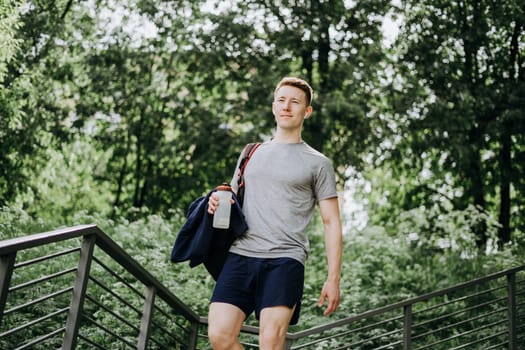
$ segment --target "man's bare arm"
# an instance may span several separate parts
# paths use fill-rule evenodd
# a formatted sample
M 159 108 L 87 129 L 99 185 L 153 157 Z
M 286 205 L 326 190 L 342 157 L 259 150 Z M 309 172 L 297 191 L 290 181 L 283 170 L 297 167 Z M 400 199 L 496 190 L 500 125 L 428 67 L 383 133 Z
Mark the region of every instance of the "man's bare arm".
M 326 281 L 323 286 L 318 304 L 321 306 L 327 301 L 327 307 L 324 312 L 324 315 L 328 315 L 336 310 L 340 302 L 340 279 L 342 255 L 342 230 L 339 207 L 338 198 L 330 198 L 319 202 L 321 215 L 324 228 L 325 243 L 328 266 L 328 273 Z

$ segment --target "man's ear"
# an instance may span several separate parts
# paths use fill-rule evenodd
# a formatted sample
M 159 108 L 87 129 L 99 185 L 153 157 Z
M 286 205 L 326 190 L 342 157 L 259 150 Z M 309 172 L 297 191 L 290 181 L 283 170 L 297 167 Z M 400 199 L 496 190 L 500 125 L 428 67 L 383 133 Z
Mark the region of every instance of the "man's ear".
M 306 108 L 306 112 L 304 118 L 304 119 L 308 119 L 311 115 L 313 111 L 313 107 L 311 105 Z

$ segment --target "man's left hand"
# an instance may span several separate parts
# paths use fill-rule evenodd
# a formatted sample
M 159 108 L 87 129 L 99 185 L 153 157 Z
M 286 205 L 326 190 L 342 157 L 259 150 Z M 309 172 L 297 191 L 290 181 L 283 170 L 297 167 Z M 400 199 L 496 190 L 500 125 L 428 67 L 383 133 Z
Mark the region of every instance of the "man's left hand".
M 327 308 L 324 310 L 323 315 L 327 316 L 336 310 L 339 305 L 340 301 L 340 290 L 339 283 L 335 282 L 326 281 L 323 286 L 318 304 L 319 307 L 321 307 L 325 304 L 325 300 L 327 300 Z

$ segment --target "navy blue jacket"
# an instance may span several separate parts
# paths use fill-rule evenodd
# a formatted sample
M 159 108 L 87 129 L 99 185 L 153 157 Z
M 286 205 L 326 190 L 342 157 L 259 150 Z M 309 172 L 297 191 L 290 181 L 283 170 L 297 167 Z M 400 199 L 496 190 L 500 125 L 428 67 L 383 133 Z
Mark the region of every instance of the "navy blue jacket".
M 171 253 L 171 262 L 181 262 L 189 260 L 190 267 L 194 267 L 202 263 L 216 281 L 225 262 L 230 247 L 235 239 L 246 232 L 248 228 L 242 210 L 234 193 L 232 191 L 232 196 L 236 203 L 232 205 L 230 224 L 230 229 L 216 229 L 212 227 L 213 216 L 207 212 L 207 206 L 209 197 L 215 190 L 209 192 L 206 196 L 201 197 L 192 202 L 188 210 L 187 219 L 183 226 L 180 230 L 174 243 Z

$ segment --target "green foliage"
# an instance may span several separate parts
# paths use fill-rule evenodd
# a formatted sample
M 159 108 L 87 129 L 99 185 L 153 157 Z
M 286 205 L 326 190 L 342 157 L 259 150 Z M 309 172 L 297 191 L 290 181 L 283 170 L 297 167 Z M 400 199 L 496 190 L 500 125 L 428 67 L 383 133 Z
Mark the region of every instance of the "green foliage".
M 36 175 L 31 176 L 28 190 L 16 199 L 21 205 L 27 205 L 32 215 L 45 221 L 55 222 L 57 226 L 67 225 L 68 221 L 78 212 L 89 213 L 97 213 L 101 216 L 108 216 L 111 210 L 111 189 L 108 183 L 100 180 L 105 172 L 108 155 L 94 149 L 93 145 L 77 137 L 73 142 L 63 144 L 60 151 L 52 148 L 48 149 L 45 156 L 48 161 L 44 164 L 39 164 L 35 170 Z
M 342 300 L 340 308 L 331 318 L 335 319 L 342 318 L 406 299 L 458 284 L 464 281 L 524 264 L 522 244 L 498 249 L 496 242 L 498 224 L 493 219 L 489 218 L 483 213 L 472 207 L 462 211 L 453 210 L 447 213 L 442 212 L 436 207 L 431 210 L 420 208 L 404 212 L 391 219 L 396 222 L 387 227 L 369 225 L 360 231 L 350 231 L 345 234 L 341 284 Z M 306 328 L 328 322 L 317 305 L 320 291 L 326 277 L 326 264 L 321 223 L 311 226 L 311 254 L 307 262 L 305 292 L 301 324 L 295 328 Z M 487 230 L 492 238 L 492 249 L 481 253 L 475 243 L 475 225 L 480 220 L 491 223 Z
M 205 314 L 213 282 L 204 269 L 169 263 L 169 252 L 189 202 L 230 177 L 244 143 L 270 138 L 274 122 L 270 108 L 274 84 L 284 75 L 297 75 L 310 80 L 316 92 L 313 116 L 305 126 L 304 139 L 333 160 L 341 187 L 356 171 L 361 177 L 354 199 L 363 204 L 369 219 L 363 229 L 350 228 L 345 234 L 341 310 L 331 318 L 341 317 L 523 263 L 525 186 L 523 33 L 525 10 L 521 1 L 403 1 L 398 9 L 388 1 L 282 1 L 241 1 L 226 7 L 217 2 L 204 9 L 200 1 L 156 2 L 147 0 L 90 2 L 11 0 L 0 3 L 0 203 L 0 239 L 83 223 L 96 223 L 199 314 Z M 308 263 L 301 328 L 326 322 L 316 302 L 327 271 L 319 219 L 311 227 L 311 253 Z M 403 19 L 398 40 L 388 49 L 382 43 L 381 19 L 391 12 Z
M 499 218 L 499 243 L 509 242 L 511 228 L 521 229 L 522 221 L 515 214 L 521 207 L 522 107 L 522 68 L 519 62 L 523 9 L 515 0 L 478 5 L 474 2 L 405 2 L 397 9 L 388 1 L 356 2 L 285 2 L 278 6 L 268 1 L 240 2 L 228 7 L 212 4 L 206 7 L 198 2 L 184 1 L 174 4 L 139 0 L 130 2 L 98 2 L 97 8 L 81 2 L 4 2 L 2 10 L 11 25 L 1 27 L 7 48 L 3 59 L 5 88 L 0 91 L 2 166 L 0 176 L 0 204 L 17 201 L 36 214 L 44 211 L 40 198 L 49 196 L 48 186 L 35 184 L 45 166 L 57 166 L 46 171 L 61 173 L 59 155 L 80 139 L 102 158 L 98 170 L 76 180 L 90 183 L 75 186 L 71 181 L 58 186 L 79 204 L 66 204 L 64 215 L 73 207 L 132 218 L 144 209 L 165 215 L 173 208 L 186 207 L 193 199 L 231 177 L 237 156 L 245 143 L 270 137 L 274 123 L 270 109 L 273 86 L 283 75 L 294 74 L 307 78 L 315 88 L 314 115 L 304 127 L 305 140 L 332 158 L 342 188 L 349 166 L 360 171 L 374 164 L 400 185 L 388 197 L 397 212 L 430 205 L 437 192 L 460 211 L 472 204 Z M 401 15 L 404 20 L 399 39 L 388 51 L 383 45 L 382 18 L 388 14 Z M 488 242 L 483 222 L 477 232 L 479 245 Z M 99 188 L 102 195 L 98 200 L 85 195 L 87 188 Z M 108 12 L 116 13 L 120 20 L 115 22 Z M 510 10 L 515 21 L 505 20 Z M 487 58 L 478 52 L 491 53 Z
M 0 18 L 2 19 L 0 22 L 0 84 L 2 84 L 7 71 L 7 67 L 16 54 L 20 46 L 20 39 L 15 38 L 16 31 L 20 28 L 19 13 L 19 8 L 24 1 L 12 0 L 8 1 L 2 1 L 0 4 Z M 0 85 L 0 89 L 3 89 L 3 85 Z
M 398 216 L 396 225 L 400 229 L 394 233 L 382 226 L 367 226 L 364 230 L 345 233 L 341 286 L 342 302 L 337 312 L 328 318 L 322 316 L 322 309 L 317 306 L 319 294 L 326 277 L 326 261 L 321 219 L 316 218 L 309 229 L 311 252 L 306 267 L 305 291 L 303 300 L 301 322 L 290 330 L 296 331 L 332 321 L 416 296 L 525 263 L 522 246 L 512 246 L 482 254 L 477 250 L 472 238 L 474 234 L 470 227 L 482 214 L 472 208 L 463 212 L 453 211 L 446 215 L 428 216 L 421 210 L 413 210 Z M 96 223 L 132 257 L 199 315 L 206 315 L 210 296 L 214 283 L 202 265 L 191 269 L 187 263 L 172 264 L 169 260 L 170 251 L 177 233 L 184 221 L 184 214 L 175 212 L 167 218 L 144 211 L 138 220 L 130 221 L 123 218 L 111 220 L 99 215 L 85 212 L 78 212 L 68 220 L 68 225 Z M 2 239 L 49 230 L 58 224 L 52 219 L 34 221 L 23 209 L 4 208 L 0 213 Z M 124 294 L 131 293 L 125 298 L 131 302 L 137 297 L 121 286 L 121 282 L 106 274 L 95 264 L 93 268 L 99 278 Z M 53 272 L 55 268 L 62 269 L 68 264 L 59 260 L 56 267 L 44 266 L 46 271 L 27 269 L 25 278 L 32 278 Z M 103 298 L 104 305 L 122 315 L 132 312 L 110 298 Z M 126 325 L 120 324 L 114 326 L 126 333 Z M 88 302 L 86 308 L 95 312 L 97 308 Z M 111 325 L 112 319 L 98 319 Z M 256 324 L 253 317 L 248 320 L 248 324 Z M 125 274 L 119 273 L 116 267 L 113 271 L 125 278 Z M 100 342 L 104 343 L 104 334 L 100 333 Z M 32 313 L 23 317 L 34 317 Z M 495 234 L 495 226 L 490 231 Z
M 389 164 L 405 173 L 407 168 L 425 170 L 439 181 L 447 177 L 457 191 L 451 200 L 454 207 L 461 210 L 471 204 L 493 214 L 501 224 L 498 236 L 501 244 L 511 241 L 511 227 L 519 226 L 511 214 L 521 206 L 521 178 L 515 170 L 522 168 L 519 161 L 522 146 L 523 122 L 524 114 L 515 110 L 518 104 L 523 111 L 524 67 L 516 58 L 523 54 L 523 23 L 525 12 L 522 2 L 513 0 L 494 2 L 460 1 L 449 0 L 440 2 L 428 1 L 404 1 L 405 20 L 396 47 L 394 68 L 402 78 L 392 84 L 391 104 L 395 114 L 391 121 L 395 146 L 392 152 L 393 162 Z M 486 243 L 488 239 L 482 224 L 477 233 L 477 241 Z M 425 196 L 427 187 L 413 188 L 420 196 Z
M 24 234 L 28 234 L 49 231 L 59 226 L 54 222 L 47 222 L 41 219 L 35 219 L 26 211 L 23 208 L 15 206 L 11 206 L 9 207 L 4 207 L 0 208 L 0 239 L 4 240 L 14 238 Z

